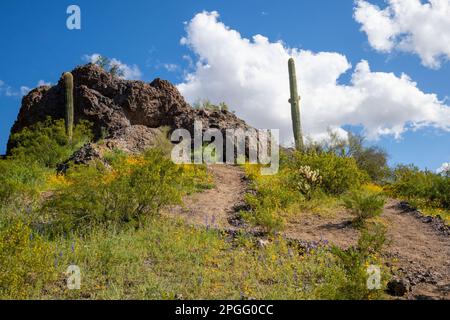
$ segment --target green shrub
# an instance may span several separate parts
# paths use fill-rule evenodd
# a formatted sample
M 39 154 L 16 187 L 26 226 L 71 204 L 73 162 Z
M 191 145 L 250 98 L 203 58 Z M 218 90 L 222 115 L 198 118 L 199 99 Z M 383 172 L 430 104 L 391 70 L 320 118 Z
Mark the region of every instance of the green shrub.
M 344 203 L 347 209 L 351 210 L 351 211 L 355 216 L 353 223 L 357 226 L 361 226 L 365 225 L 366 220 L 373 217 L 379 216 L 383 212 L 383 208 L 385 203 L 384 197 L 380 194 L 367 191 L 351 191 L 344 199 Z
M 74 127 L 72 142 L 69 143 L 67 137 L 65 129 L 65 124 L 64 120 L 53 120 L 48 117 L 46 121 L 37 123 L 29 127 L 25 128 L 20 132 L 12 135 L 11 140 L 13 147 L 11 151 L 11 158 L 19 160 L 29 163 L 35 162 L 45 167 L 54 168 L 59 164 L 66 160 L 77 150 L 86 143 L 92 140 L 91 125 L 84 120 Z
M 368 174 L 372 181 L 379 183 L 384 181 L 388 176 L 389 170 L 387 163 L 388 156 L 386 151 L 377 146 L 373 146 L 367 147 L 364 145 L 365 137 L 358 135 L 349 134 L 348 141 L 348 148 L 347 155 L 354 158 L 359 168 L 364 171 Z
M 413 166 L 399 166 L 394 171 L 394 182 L 387 189 L 395 196 L 426 206 L 437 208 L 450 209 L 450 177 L 433 173 L 429 171 L 422 171 Z
M 8 159 L 10 160 L 0 160 L 0 209 L 13 205 L 18 207 L 33 203 L 38 198 L 40 190 L 44 187 L 47 171 L 36 164 L 32 162 L 30 163 L 22 161 Z
M 332 247 L 332 252 L 338 259 L 337 263 L 345 270 L 347 281 L 338 282 L 339 288 L 336 289 L 339 291 L 338 299 L 377 299 L 382 297 L 384 290 L 389 279 L 389 271 L 385 268 L 381 258 L 381 250 L 386 241 L 386 228 L 380 224 L 373 224 L 371 228 L 362 230 L 356 247 L 351 247 L 345 250 L 337 247 Z M 375 290 L 370 290 L 367 285 L 368 275 L 367 271 L 370 264 L 380 268 L 381 274 L 380 288 Z
M 304 166 L 308 166 L 313 170 L 318 170 L 322 178 L 321 186 L 326 193 L 334 195 L 339 195 L 344 193 L 353 188 L 359 187 L 363 182 L 367 180 L 367 175 L 359 169 L 354 159 L 349 157 L 341 157 L 332 152 L 324 153 L 302 153 L 296 152 L 292 157 L 285 159 L 287 165 L 291 170 L 295 170 Z
M 43 210 L 44 216 L 52 222 L 49 227 L 53 231 L 57 230 L 62 231 L 89 229 L 98 224 L 119 224 L 127 223 L 140 224 L 143 217 L 158 213 L 162 206 L 179 202 L 181 198 L 181 191 L 180 168 L 175 165 L 158 150 L 150 150 L 141 156 L 118 158 L 112 170 L 107 169 L 103 164 L 97 163 L 86 166 L 77 166 L 69 170 L 66 179 L 68 184 L 45 203 Z
M 54 248 L 37 234 L 33 232 L 29 226 L 21 221 L 16 221 L 9 224 L 0 223 L 0 299 L 27 299 L 42 294 L 46 286 L 57 278 L 57 274 L 53 263 L 55 256 Z
M 322 178 L 319 170 L 313 170 L 308 166 L 301 166 L 301 167 L 287 175 L 289 180 L 290 180 L 286 186 L 292 186 L 305 196 L 307 200 L 311 200 L 313 194 L 320 186 L 322 182 Z
M 281 170 L 277 175 L 262 176 L 258 166 L 247 165 L 246 168 L 246 175 L 252 180 L 251 189 L 255 191 L 245 195 L 245 201 L 251 210 L 239 213 L 243 219 L 255 226 L 262 227 L 265 232 L 272 233 L 282 230 L 285 224 L 285 216 L 288 214 L 291 207 L 305 200 L 305 196 L 299 191 L 298 183 L 293 178 L 290 171 Z

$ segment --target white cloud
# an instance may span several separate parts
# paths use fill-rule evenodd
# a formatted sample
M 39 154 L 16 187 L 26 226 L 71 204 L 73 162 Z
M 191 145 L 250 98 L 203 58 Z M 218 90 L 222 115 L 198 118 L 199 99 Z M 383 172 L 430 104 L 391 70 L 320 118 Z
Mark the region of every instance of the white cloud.
M 116 65 L 123 74 L 122 78 L 128 80 L 137 80 L 141 79 L 142 75 L 142 73 L 137 65 L 133 64 L 134 65 L 128 65 L 117 59 L 113 57 L 110 61 L 109 66 L 111 67 Z M 96 53 L 89 55 L 85 55 L 83 56 L 83 60 L 93 63 L 95 63 L 101 55 L 97 53 Z
M 0 80 L 0 95 L 4 95 L 8 97 L 19 97 L 27 95 L 27 94 L 33 89 L 28 86 L 23 85 L 18 89 L 13 88 L 4 82 L 4 81 Z M 38 87 L 44 85 L 50 85 L 52 84 L 43 80 L 39 80 L 37 84 Z
M 37 87 L 42 86 L 50 86 L 53 84 L 50 82 L 48 82 L 44 80 L 39 80 L 37 85 L 39 86 Z
M 179 66 L 176 64 L 168 63 L 164 63 L 163 66 L 168 72 L 175 72 L 179 70 Z
M 303 126 L 306 134 L 318 138 L 326 134 L 328 128 L 339 129 L 345 125 L 363 125 L 369 138 L 376 138 L 382 135 L 392 135 L 399 138 L 406 129 L 415 129 L 425 126 L 432 126 L 450 131 L 450 108 L 439 101 L 436 95 L 422 92 L 412 80 L 406 75 L 397 76 L 391 73 L 371 72 L 368 61 L 360 61 L 353 71 L 350 84 L 346 85 L 338 83 L 339 78 L 353 68 L 345 56 L 334 52 L 314 52 L 287 47 L 280 42 L 273 42 L 261 35 L 256 35 L 251 40 L 243 38 L 238 32 L 229 28 L 219 21 L 219 14 L 215 12 L 204 12 L 196 15 L 186 26 L 187 35 L 180 42 L 190 47 L 197 57 L 194 71 L 186 75 L 184 82 L 177 86 L 188 101 L 193 102 L 200 98 L 207 98 L 216 103 L 224 101 L 241 117 L 255 127 L 264 128 L 280 128 L 284 142 L 292 140 L 287 61 L 291 55 L 296 60 L 299 89 L 302 98 L 301 102 Z
M 443 163 L 441 167 L 437 170 L 437 173 L 441 173 L 450 172 L 450 163 Z
M 32 89 L 26 86 L 21 86 L 20 88 L 20 92 L 22 96 L 24 96 L 28 94 L 31 90 Z
M 6 83 L 4 81 L 0 80 L 0 95 L 4 95 L 8 97 L 14 97 L 18 96 L 18 92 L 15 90 L 10 86 Z
M 421 59 L 424 66 L 435 69 L 439 68 L 443 61 L 450 59 L 450 0 L 387 0 L 387 6 L 383 9 L 364 0 L 356 0 L 355 14 L 354 15 L 356 21 L 362 24 L 361 30 L 367 34 L 370 45 L 376 50 L 383 52 L 391 52 L 395 50 L 417 54 Z

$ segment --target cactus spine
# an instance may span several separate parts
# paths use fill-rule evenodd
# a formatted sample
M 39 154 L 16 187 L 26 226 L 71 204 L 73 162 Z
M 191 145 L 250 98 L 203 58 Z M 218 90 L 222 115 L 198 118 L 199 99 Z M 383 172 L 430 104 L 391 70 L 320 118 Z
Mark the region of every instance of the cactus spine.
M 70 143 L 72 140 L 73 133 L 74 111 L 73 85 L 73 77 L 70 72 L 66 72 L 63 77 L 64 77 L 65 87 L 65 122 L 66 134 Z
M 296 149 L 299 151 L 302 151 L 304 147 L 303 140 L 301 124 L 300 111 L 300 98 L 298 94 L 297 87 L 297 82 L 295 64 L 294 59 L 290 57 L 288 65 L 289 69 L 290 90 L 290 94 L 291 98 L 288 100 L 291 105 L 291 109 L 293 128 Z

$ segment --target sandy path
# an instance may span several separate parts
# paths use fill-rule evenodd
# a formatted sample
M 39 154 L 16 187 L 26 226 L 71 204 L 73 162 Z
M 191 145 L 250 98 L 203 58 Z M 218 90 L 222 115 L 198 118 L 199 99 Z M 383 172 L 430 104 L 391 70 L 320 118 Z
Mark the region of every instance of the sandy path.
M 414 217 L 404 212 L 398 208 L 398 202 L 394 200 L 390 200 L 386 205 L 383 217 L 388 223 L 388 238 L 390 241 L 387 246 L 387 251 L 390 256 L 399 261 L 393 264 L 401 269 L 401 273 L 416 283 L 413 287 L 412 291 L 409 295 L 410 298 L 427 298 L 450 299 L 450 237 L 442 235 L 429 225 Z
M 244 172 L 240 167 L 224 165 L 213 165 L 208 167 L 209 172 L 213 175 L 215 188 L 187 196 L 183 200 L 183 206 L 176 206 L 169 209 L 167 214 L 174 216 L 181 217 L 191 224 L 200 225 L 223 229 L 234 229 L 234 221 L 237 209 L 244 204 L 244 197 L 247 185 Z

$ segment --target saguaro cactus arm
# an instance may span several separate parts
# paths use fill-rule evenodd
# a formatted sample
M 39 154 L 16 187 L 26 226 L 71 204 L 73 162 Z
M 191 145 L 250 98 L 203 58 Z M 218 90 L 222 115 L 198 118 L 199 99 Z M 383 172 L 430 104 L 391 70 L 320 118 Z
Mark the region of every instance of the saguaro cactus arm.
M 298 94 L 296 72 L 294 59 L 290 57 L 288 64 L 289 70 L 290 92 L 291 98 L 288 100 L 291 105 L 291 109 L 293 128 L 295 143 L 297 150 L 302 151 L 304 147 L 302 132 L 300 112 L 300 98 Z
M 73 86 L 73 75 L 69 72 L 65 72 L 63 78 L 64 76 L 65 88 L 65 122 L 66 134 L 70 143 L 72 141 L 73 133 L 74 111 Z

